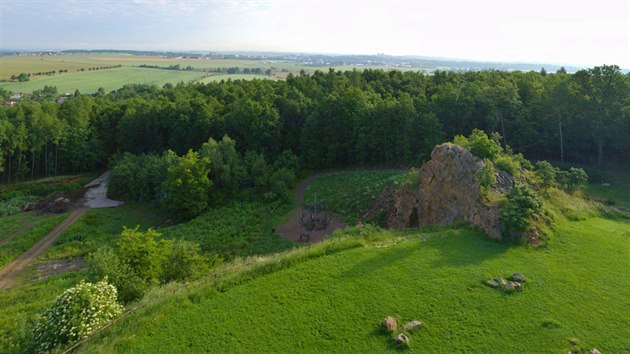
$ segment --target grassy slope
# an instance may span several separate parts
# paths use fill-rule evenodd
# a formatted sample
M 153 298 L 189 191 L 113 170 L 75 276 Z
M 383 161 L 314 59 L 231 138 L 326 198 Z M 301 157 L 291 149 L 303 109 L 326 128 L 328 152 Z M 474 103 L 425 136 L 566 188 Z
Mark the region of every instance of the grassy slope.
M 287 269 L 259 277 L 221 293 L 209 287 L 200 292 L 168 299 L 160 305 L 150 306 L 127 318 L 83 349 L 88 352 L 289 352 L 301 351 L 383 352 L 396 350 L 386 336 L 378 332 L 378 324 L 386 315 L 393 315 L 404 321 L 420 319 L 427 327 L 412 336 L 412 351 L 433 352 L 564 352 L 574 349 L 567 339 L 577 337 L 586 349 L 596 347 L 603 352 L 618 353 L 630 349 L 630 318 L 627 314 L 630 295 L 630 279 L 626 273 L 630 266 L 630 223 L 594 218 L 563 225 L 544 249 L 511 247 L 488 240 L 477 232 L 466 229 L 408 234 L 409 240 L 385 247 L 373 247 L 354 249 L 304 262 Z M 522 293 L 506 295 L 481 284 L 485 278 L 508 274 L 521 270 L 531 281 Z
M 166 218 L 154 210 L 151 205 L 147 204 L 133 203 L 135 204 L 125 204 L 119 207 L 88 210 L 84 216 L 66 230 L 55 243 L 43 256 L 47 259 L 56 259 L 81 255 L 94 251 L 100 246 L 113 244 L 125 226 L 131 228 L 138 226 L 143 230 L 158 225 Z
M 172 238 L 185 239 L 199 243 L 204 252 L 216 254 L 227 258 L 283 251 L 292 248 L 293 244 L 272 231 L 275 216 L 270 217 L 264 205 L 259 203 L 235 202 L 227 206 L 214 208 L 186 223 L 166 228 L 160 230 L 165 237 Z M 277 211 L 274 215 L 282 215 L 284 210 Z
M 325 175 L 318 178 L 306 189 L 305 196 L 305 203 L 312 204 L 315 196 L 319 204 L 325 205 L 328 209 L 336 214 L 344 221 L 352 223 L 366 211 L 380 194 L 385 189 L 389 186 L 401 186 L 407 178 L 407 172 L 391 170 L 392 171 L 374 171 L 344 172 L 336 174 Z

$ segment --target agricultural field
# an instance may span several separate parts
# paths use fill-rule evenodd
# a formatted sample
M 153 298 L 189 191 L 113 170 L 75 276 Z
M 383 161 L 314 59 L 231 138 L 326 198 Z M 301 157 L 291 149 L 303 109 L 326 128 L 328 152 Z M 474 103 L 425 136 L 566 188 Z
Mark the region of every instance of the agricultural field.
M 234 80 L 267 79 L 277 80 L 284 79 L 289 72 L 298 74 L 302 69 L 309 74 L 317 70 L 328 71 L 328 66 L 308 66 L 296 61 L 280 60 L 198 59 L 170 58 L 155 56 L 146 56 L 121 53 L 92 53 L 88 54 L 30 56 L 0 56 L 0 88 L 14 92 L 30 93 L 46 86 L 56 86 L 59 93 L 72 92 L 78 89 L 82 93 L 95 93 L 101 86 L 107 92 L 117 89 L 127 84 L 155 84 L 160 86 L 169 83 L 200 81 L 205 83 L 230 79 Z M 263 72 L 269 69 L 273 70 L 273 76 L 249 74 L 229 74 L 146 68 L 140 68 L 141 65 L 164 67 L 179 65 L 182 69 L 189 66 L 195 69 L 225 69 L 237 67 L 241 70 L 260 68 Z M 26 73 L 46 72 L 68 70 L 68 73 L 58 73 L 53 76 L 37 76 L 26 82 L 9 82 L 11 76 Z M 331 66 L 337 70 L 346 70 L 372 68 L 391 70 L 425 70 L 421 68 L 406 68 L 373 66 L 345 66 Z M 89 68 L 98 68 L 118 65 L 122 67 L 90 71 Z
M 167 83 L 174 83 L 195 81 L 209 75 L 205 73 L 190 71 L 163 70 L 133 67 L 123 67 L 104 70 L 74 73 L 60 74 L 53 76 L 44 77 L 25 82 L 20 82 L 0 83 L 0 87 L 13 92 L 19 92 L 30 93 L 36 90 L 41 89 L 45 86 L 56 86 L 60 95 L 65 92 L 74 93 L 77 89 L 82 93 L 94 93 L 101 87 L 107 92 L 118 89 L 127 84 L 133 83 L 142 84 L 155 84 L 161 86 Z

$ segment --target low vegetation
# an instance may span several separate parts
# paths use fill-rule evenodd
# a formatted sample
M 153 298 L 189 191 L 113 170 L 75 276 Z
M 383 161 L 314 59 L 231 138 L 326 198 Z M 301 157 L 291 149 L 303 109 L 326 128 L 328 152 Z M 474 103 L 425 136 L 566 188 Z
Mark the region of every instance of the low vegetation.
M 382 171 L 373 171 L 343 172 L 326 175 L 317 178 L 312 184 L 307 187 L 305 194 L 305 203 L 311 205 L 317 200 L 318 204 L 339 216 L 344 222 L 353 223 L 360 219 L 385 189 L 402 187 L 408 177 L 406 171 L 396 170 L 384 170 Z
M 258 276 L 245 276 L 252 272 L 241 270 L 234 287 L 234 273 L 218 276 L 217 285 L 205 284 L 186 290 L 171 289 L 152 294 L 145 306 L 83 346 L 83 352 L 146 352 L 181 351 L 282 352 L 295 350 L 298 340 L 303 351 L 312 351 L 395 352 L 398 347 L 383 338 L 378 328 L 383 317 L 392 314 L 404 322 L 419 318 L 426 326 L 412 337 L 409 350 L 414 352 L 473 351 L 537 352 L 541 350 L 554 352 L 581 351 L 595 347 L 604 352 L 622 352 L 627 344 L 629 321 L 623 316 L 610 317 L 608 313 L 623 313 L 630 283 L 623 274 L 628 265 L 628 247 L 624 236 L 630 229 L 629 223 L 593 218 L 589 220 L 562 224 L 544 250 L 510 246 L 489 240 L 477 231 L 455 227 L 422 230 L 396 235 L 369 233 L 376 241 L 355 243 L 353 248 L 299 262 L 284 260 L 268 260 L 278 265 L 269 269 L 283 269 L 282 263 L 291 267 L 279 272 L 256 272 Z M 497 292 L 481 283 L 486 277 L 520 271 L 529 279 L 526 290 L 512 294 Z M 342 243 L 362 240 L 354 237 L 326 242 L 315 247 L 293 252 L 292 257 Z M 289 340 L 279 333 L 300 333 L 296 340 Z M 604 253 L 608 255 L 605 266 L 597 258 Z M 579 345 L 573 344 L 568 340 L 579 337 Z M 608 235 L 605 243 L 600 240 L 603 231 Z

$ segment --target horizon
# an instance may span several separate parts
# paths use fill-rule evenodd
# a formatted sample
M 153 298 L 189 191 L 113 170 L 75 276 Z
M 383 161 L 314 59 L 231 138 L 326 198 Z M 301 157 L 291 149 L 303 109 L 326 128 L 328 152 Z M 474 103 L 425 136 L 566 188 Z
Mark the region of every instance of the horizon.
M 407 56 L 478 62 L 523 63 L 589 67 L 605 64 L 630 68 L 630 8 L 627 1 L 614 0 L 602 1 L 502 1 L 486 0 L 473 3 L 461 0 L 439 1 L 396 1 L 385 3 L 366 1 L 319 2 L 315 1 L 211 1 L 201 0 L 179 1 L 168 0 L 150 1 L 140 0 L 126 1 L 90 0 L 62 2 L 51 7 L 49 2 L 40 0 L 26 1 L 4 0 L 1 10 L 2 28 L 0 39 L 2 49 L 30 51 L 85 50 L 108 48 L 119 50 L 186 52 L 198 51 L 227 52 L 260 52 L 341 55 L 376 55 Z M 31 25 L 25 30 L 24 23 Z

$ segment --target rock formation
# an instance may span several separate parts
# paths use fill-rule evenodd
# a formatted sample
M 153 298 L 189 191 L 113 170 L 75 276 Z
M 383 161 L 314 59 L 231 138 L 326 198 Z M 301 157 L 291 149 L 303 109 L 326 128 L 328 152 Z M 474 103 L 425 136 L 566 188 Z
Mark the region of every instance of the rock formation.
M 394 205 L 389 215 L 388 226 L 395 229 L 403 229 L 413 227 L 431 225 L 445 225 L 461 221 L 468 222 L 483 229 L 490 238 L 501 239 L 500 229 L 499 210 L 497 203 L 489 205 L 483 202 L 479 184 L 476 175 L 483 165 L 483 161 L 474 156 L 467 150 L 459 146 L 447 143 L 435 147 L 431 155 L 431 159 L 422 166 L 419 172 L 419 186 L 412 187 L 408 186 L 403 189 L 394 192 Z M 500 186 L 495 190 L 499 193 L 510 188 L 512 182 L 508 174 L 500 173 L 496 176 Z

